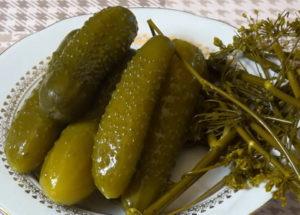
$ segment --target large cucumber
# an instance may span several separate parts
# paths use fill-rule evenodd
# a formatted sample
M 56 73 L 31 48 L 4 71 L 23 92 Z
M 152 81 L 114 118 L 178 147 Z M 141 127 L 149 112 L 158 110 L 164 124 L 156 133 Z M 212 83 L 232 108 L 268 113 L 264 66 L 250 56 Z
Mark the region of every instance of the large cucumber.
M 51 119 L 44 113 L 40 111 L 39 102 L 39 94 L 37 89 L 33 91 L 31 96 L 26 100 L 24 105 L 18 112 L 9 130 L 6 141 L 5 148 L 6 156 L 11 167 L 16 171 L 20 173 L 27 173 L 32 171 L 42 163 L 46 154 L 53 144 L 53 143 L 63 128 L 63 124 Z M 60 54 L 76 32 L 78 30 L 73 30 L 66 36 L 57 49 L 54 55 Z
M 178 57 L 175 54 L 172 60 L 167 79 L 164 85 L 160 99 L 156 107 L 145 142 L 144 149 L 139 164 L 138 169 L 126 192 L 122 198 L 123 205 L 126 209 L 135 208 L 142 212 L 143 210 L 165 190 L 169 176 L 174 165 L 178 153 L 181 148 L 184 141 L 184 136 L 190 120 L 199 95 L 200 85 L 189 72 Z M 205 60 L 200 50 L 193 45 L 185 41 L 177 39 L 173 41 L 176 49 L 181 55 L 187 61 L 198 71 L 205 75 Z
M 49 62 L 48 75 L 43 82 L 40 92 L 40 105 L 42 110 L 54 119 L 67 122 L 75 119 L 86 111 L 91 105 L 97 93 L 103 79 L 111 69 L 125 57 L 128 50 L 137 33 L 137 22 L 132 12 L 125 8 L 117 6 L 104 9 L 97 13 L 86 22 L 83 27 L 76 32 L 68 43 L 60 53 L 53 54 L 51 61 Z
M 158 96 L 162 80 L 164 79 L 169 62 L 174 52 L 174 48 L 171 42 L 167 37 L 161 36 L 157 36 L 150 39 L 137 53 L 129 63 L 127 68 L 124 72 L 121 79 L 104 114 L 100 123 L 98 131 L 95 138 L 95 143 L 93 153 L 93 175 L 96 185 L 106 198 L 118 198 L 124 191 L 129 183 L 131 178 L 135 171 L 137 162 L 138 162 L 143 145 L 144 140 L 154 106 Z

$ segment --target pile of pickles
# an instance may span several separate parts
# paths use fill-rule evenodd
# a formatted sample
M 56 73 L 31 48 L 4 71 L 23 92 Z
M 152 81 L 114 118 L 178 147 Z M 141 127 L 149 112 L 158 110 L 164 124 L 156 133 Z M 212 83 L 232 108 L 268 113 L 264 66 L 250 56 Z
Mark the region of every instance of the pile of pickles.
M 45 195 L 58 204 L 73 205 L 84 199 L 97 189 L 108 199 L 121 199 L 125 211 L 130 214 L 133 209 L 142 212 L 167 189 L 169 177 L 176 160 L 176 156 L 183 146 L 185 135 L 200 93 L 200 85 L 188 71 L 176 53 L 180 53 L 181 57 L 204 76 L 206 71 L 205 61 L 202 52 L 196 46 L 179 39 L 171 40 L 163 35 L 153 36 L 139 50 L 132 50 L 130 47 L 137 34 L 138 28 L 136 18 L 130 10 L 118 6 L 104 9 L 89 19 L 82 28 L 70 32 L 53 54 L 48 66 L 46 75 L 16 115 L 7 136 L 5 151 L 9 164 L 16 172 L 25 174 L 35 171 L 39 171 L 39 182 Z

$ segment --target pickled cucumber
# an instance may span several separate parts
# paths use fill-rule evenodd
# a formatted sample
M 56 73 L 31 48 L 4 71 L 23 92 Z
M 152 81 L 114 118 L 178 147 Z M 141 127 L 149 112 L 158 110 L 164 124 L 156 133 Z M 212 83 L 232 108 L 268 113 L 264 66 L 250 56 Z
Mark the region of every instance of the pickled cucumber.
M 174 52 L 174 48 L 171 42 L 167 37 L 161 36 L 155 36 L 148 41 L 136 54 L 130 62 L 114 92 L 99 125 L 99 129 L 95 137 L 95 143 L 93 153 L 93 167 L 92 171 L 95 183 L 98 188 L 106 198 L 118 198 L 126 188 L 129 183 L 131 178 L 135 171 L 136 165 L 143 147 L 143 143 L 150 119 L 160 88 L 162 80 L 164 79 L 169 62 Z
M 135 208 L 142 212 L 149 204 L 159 196 L 166 187 L 169 175 L 175 162 L 176 157 L 184 141 L 184 136 L 190 120 L 199 95 L 200 85 L 193 77 L 184 66 L 180 59 L 175 54 L 171 62 L 171 66 L 159 101 L 156 106 L 152 120 L 145 140 L 145 144 L 141 159 L 137 171 L 125 193 L 122 197 L 123 206 L 127 209 L 131 208 Z M 173 40 L 176 50 L 198 71 L 204 74 L 206 66 L 204 58 L 201 51 L 196 47 L 189 43 L 181 40 Z
M 6 156 L 11 167 L 16 171 L 20 173 L 27 173 L 32 171 L 42 163 L 46 154 L 53 144 L 54 141 L 63 128 L 63 124 L 51 119 L 44 113 L 40 111 L 38 90 L 37 89 L 32 92 L 31 96 L 26 100 L 24 105 L 18 113 L 12 124 L 7 137 L 5 148 Z M 78 30 L 74 30 L 67 34 L 67 35 L 60 44 L 54 55 L 61 53 L 64 48 Z
M 102 86 L 103 88 L 100 93 L 99 98 L 93 109 L 89 112 L 82 119 L 75 123 L 71 123 L 62 133 L 52 149 L 48 154 L 43 165 L 40 177 L 40 184 L 45 194 L 53 201 L 60 204 L 70 205 L 78 202 L 92 193 L 95 188 L 91 172 L 92 164 L 92 160 L 91 158 L 94 141 L 94 136 L 97 131 L 100 118 L 104 112 L 105 108 L 109 101 L 116 84 L 119 80 L 122 72 L 118 71 L 106 80 Z M 117 69 L 122 69 L 123 66 Z
M 66 35 L 62 42 L 61 42 L 56 50 L 56 51 L 53 52 L 53 54 L 52 58 L 57 58 L 57 56 L 60 56 L 65 47 L 73 37 L 74 36 L 77 31 L 78 33 L 78 29 L 74 29 L 76 30 L 73 30 Z
M 91 174 L 91 161 L 90 156 L 92 152 L 93 141 L 94 135 L 97 130 L 97 123 L 91 120 L 87 120 L 70 124 L 62 133 L 59 139 L 55 143 L 54 147 L 52 148 L 47 156 L 43 165 L 40 177 L 40 184 L 45 194 L 53 201 L 60 204 L 70 205 L 75 203 L 88 196 L 94 189 L 93 180 Z
M 135 17 L 128 9 L 118 6 L 104 9 L 92 17 L 85 23 L 83 27 L 76 32 L 60 54 L 53 55 L 48 67 L 48 75 L 43 82 L 40 92 L 40 106 L 42 110 L 54 119 L 66 122 L 73 120 L 84 113 L 91 105 L 94 98 L 103 79 L 114 66 L 125 57 L 128 50 L 137 33 L 137 23 Z
M 39 104 L 39 93 L 37 89 L 32 92 L 32 96 L 28 98 L 22 108 L 18 112 L 8 132 L 5 147 L 5 152 L 8 162 L 12 168 L 16 171 L 20 173 L 27 173 L 32 171 L 38 167 L 43 161 L 45 156 L 48 151 L 52 146 L 55 140 L 63 128 L 62 124 L 56 121 L 51 119 L 44 113 L 40 111 Z

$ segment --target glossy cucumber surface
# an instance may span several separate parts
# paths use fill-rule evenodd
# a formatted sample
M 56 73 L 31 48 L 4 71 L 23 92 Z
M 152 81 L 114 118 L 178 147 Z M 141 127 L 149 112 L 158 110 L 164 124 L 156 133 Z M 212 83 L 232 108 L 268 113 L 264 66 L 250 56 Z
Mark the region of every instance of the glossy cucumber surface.
M 154 106 L 157 100 L 162 81 L 165 77 L 167 68 L 174 52 L 174 48 L 172 43 L 167 37 L 161 36 L 155 36 L 148 41 L 143 47 L 139 49 L 128 65 L 122 76 L 121 80 L 117 86 L 102 118 L 95 139 L 95 143 L 93 153 L 93 176 L 96 185 L 106 198 L 118 198 L 124 191 L 128 185 L 132 176 L 134 173 L 143 147 L 145 135 L 148 127 Z
M 66 128 L 62 133 L 59 139 L 55 143 L 54 147 L 50 151 L 47 156 L 43 165 L 40 176 L 40 184 L 46 196 L 56 203 L 68 205 L 74 204 L 86 197 L 94 190 L 94 185 L 91 173 L 91 156 L 94 140 L 94 135 L 97 130 L 97 125 L 96 121 L 90 120 L 85 120 L 77 123 L 73 123 Z
M 40 111 L 39 104 L 39 95 L 38 90 L 34 90 L 29 98 L 25 102 L 22 108 L 18 112 L 8 132 L 5 147 L 5 152 L 8 162 L 12 168 L 16 171 L 20 173 L 28 173 L 32 171 L 38 167 L 43 161 L 45 156 L 52 146 L 55 140 L 63 128 L 62 124 L 56 121 L 51 119 L 44 113 Z

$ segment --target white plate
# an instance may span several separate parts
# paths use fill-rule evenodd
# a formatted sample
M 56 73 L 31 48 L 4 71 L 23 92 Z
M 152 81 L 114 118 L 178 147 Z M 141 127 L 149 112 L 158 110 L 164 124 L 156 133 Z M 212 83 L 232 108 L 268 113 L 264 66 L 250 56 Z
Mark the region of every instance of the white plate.
M 55 205 L 42 194 L 35 179 L 30 175 L 19 175 L 13 172 L 7 164 L 3 149 L 6 132 L 15 113 L 43 73 L 43 68 L 46 63 L 45 59 L 55 50 L 60 42 L 68 32 L 81 26 L 90 15 L 86 15 L 68 19 L 57 23 L 37 33 L 31 35 L 13 45 L 0 56 L 0 101 L 2 105 L 0 115 L 0 207 L 10 215 L 57 214 L 123 214 L 117 201 L 110 202 L 102 199 L 98 193 L 94 194 L 91 198 L 83 202 L 80 206 L 72 207 L 66 207 Z M 230 43 L 235 32 L 234 28 L 222 22 L 174 10 L 161 9 L 133 8 L 132 10 L 136 16 L 139 24 L 139 35 L 132 47 L 138 48 L 150 34 L 146 21 L 151 17 L 166 35 L 185 39 L 209 48 L 214 49 L 212 42 L 215 36 L 220 38 L 226 43 Z M 272 196 L 265 192 L 263 187 L 248 190 L 234 192 L 228 188 L 223 189 L 214 195 L 200 203 L 186 214 L 237 214 L 241 215 L 248 214 L 264 204 Z M 173 208 L 191 200 L 205 191 L 225 175 L 229 170 L 220 168 L 206 174 L 173 204 Z M 181 174 L 195 163 L 206 150 L 199 147 L 183 151 L 173 176 L 173 179 L 179 178 Z

